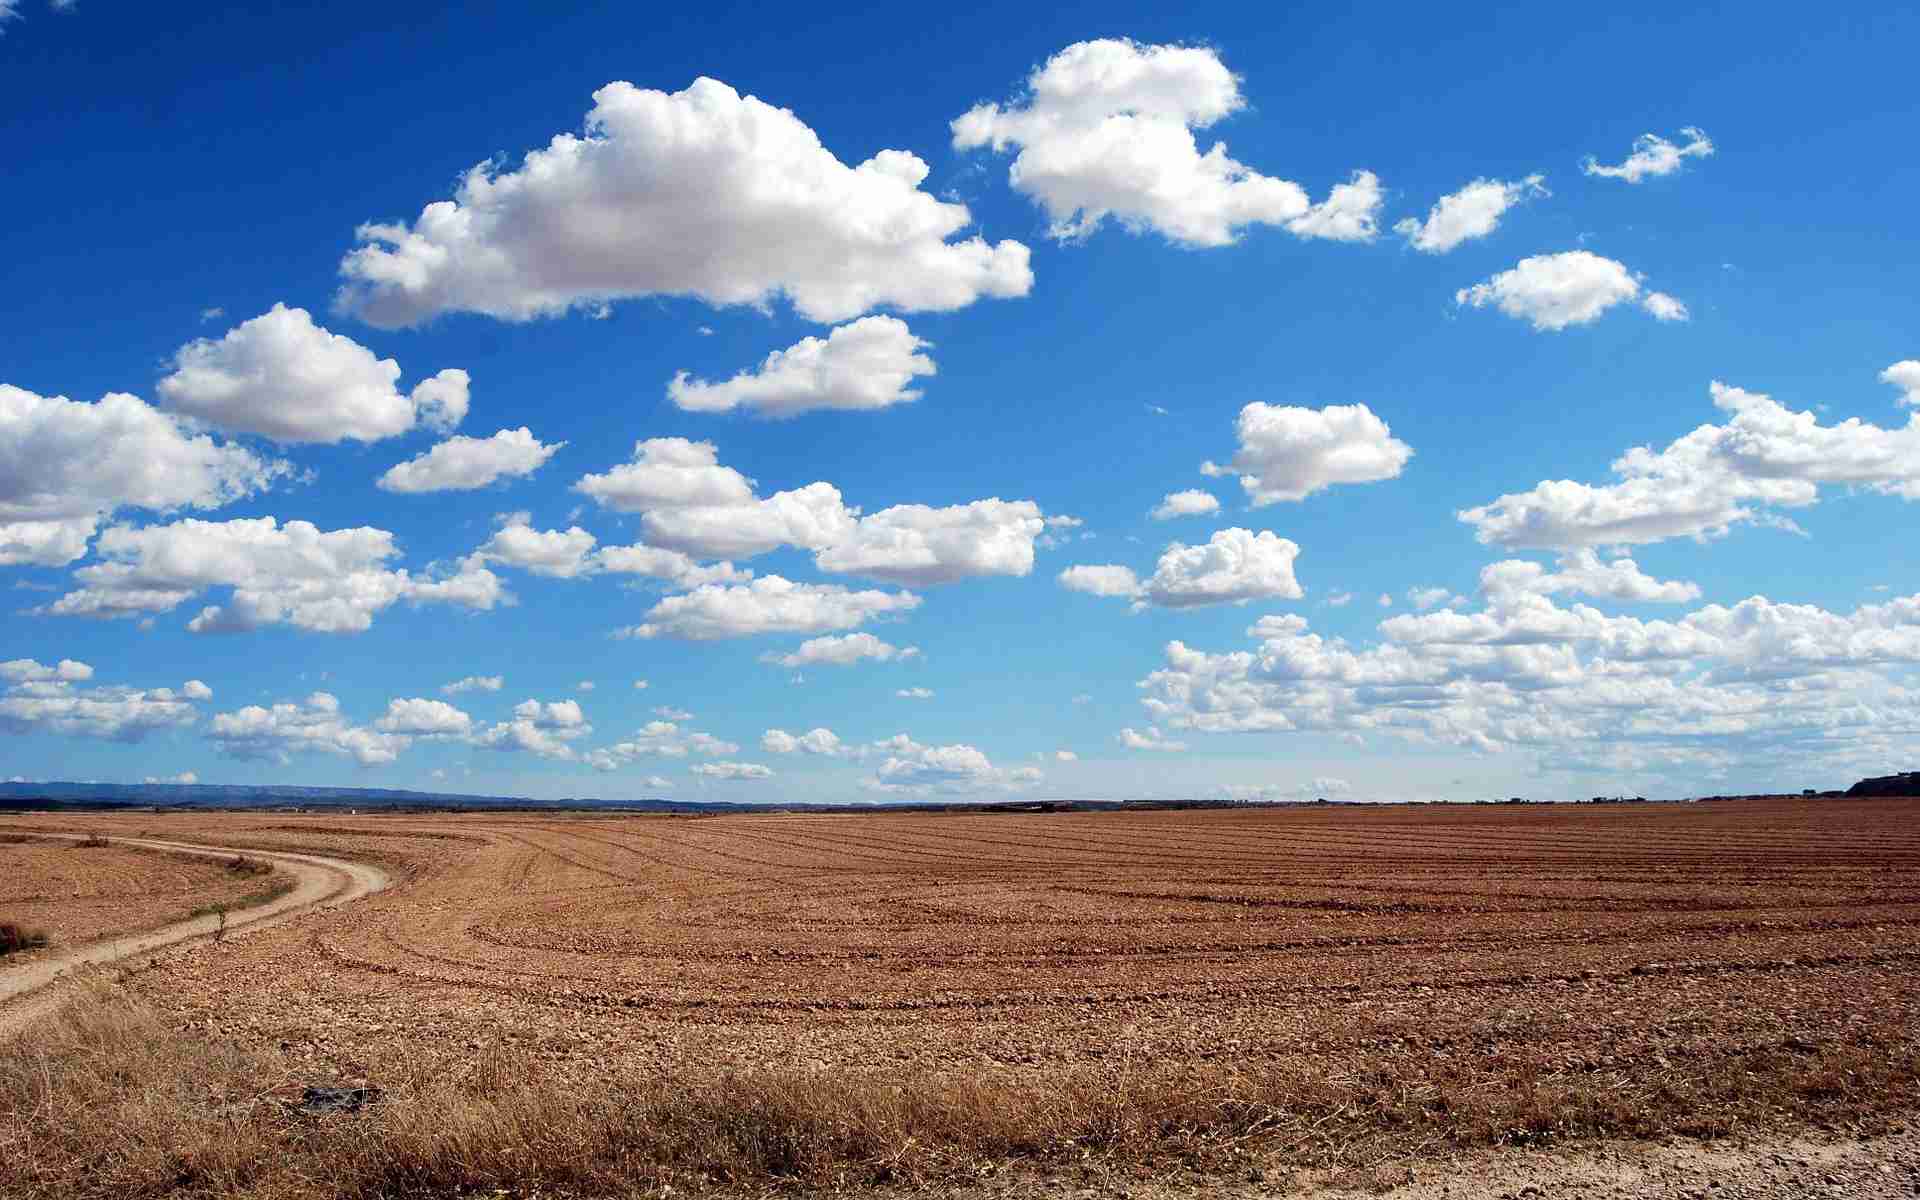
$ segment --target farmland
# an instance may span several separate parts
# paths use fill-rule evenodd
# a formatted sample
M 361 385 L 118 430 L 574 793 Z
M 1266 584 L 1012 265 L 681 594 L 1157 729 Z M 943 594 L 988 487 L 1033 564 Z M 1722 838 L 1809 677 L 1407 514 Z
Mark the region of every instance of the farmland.
M 126 832 L 377 862 L 400 881 L 391 891 L 243 939 L 156 958 L 117 985 L 159 1028 L 236 1047 L 276 1084 L 327 1079 L 397 1086 L 400 1072 L 485 1090 L 495 1076 L 562 1092 L 615 1092 L 652 1079 L 695 1093 L 713 1082 L 810 1081 L 844 1106 L 862 1089 L 949 1097 L 956 1080 L 1006 1099 L 992 1138 L 922 1112 L 914 1150 L 887 1170 L 943 1170 L 964 1159 L 1061 1159 L 1061 1136 L 1136 1156 L 1218 1164 L 1224 1147 L 1285 1162 L 1386 1161 L 1443 1146 L 1884 1120 L 1914 1108 L 1920 1028 L 1920 801 L 1894 799 L 1685 805 L 1406 807 L 1034 815 L 728 816 L 724 817 L 127 815 L 98 822 Z M 1125 1104 L 1129 1087 L 1147 1098 L 1125 1129 L 1078 1134 L 1074 1105 Z M 817 1172 L 823 1160 L 700 1163 L 680 1156 L 646 1170 Z M 838 1150 L 838 1168 L 870 1169 L 877 1150 L 863 1143 Z M 11 829 L 65 827 L 52 815 L 0 820 Z M 1185 1122 L 1171 1131 L 1142 1114 L 1155 1105 Z
M 218 861 L 157 852 L 116 844 L 88 846 L 66 841 L 0 839 L 0 919 L 47 931 L 53 945 L 71 945 L 131 932 L 186 917 L 192 910 L 222 905 L 238 906 L 269 887 L 264 866 L 258 873 L 236 870 Z

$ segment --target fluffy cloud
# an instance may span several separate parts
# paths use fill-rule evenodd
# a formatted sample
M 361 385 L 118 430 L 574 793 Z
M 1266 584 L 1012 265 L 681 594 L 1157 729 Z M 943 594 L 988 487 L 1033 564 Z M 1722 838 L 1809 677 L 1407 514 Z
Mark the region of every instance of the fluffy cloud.
M 1385 197 L 1378 177 L 1370 171 L 1354 171 L 1349 182 L 1334 186 L 1326 200 L 1309 208 L 1305 213 L 1287 222 L 1288 230 L 1301 237 L 1354 242 L 1372 241 L 1378 234 L 1377 218 Z
M 1636 137 L 1631 154 L 1620 164 L 1611 166 L 1600 164 L 1592 155 L 1583 160 L 1582 169 L 1587 175 L 1622 179 L 1629 183 L 1639 183 L 1643 178 L 1664 176 L 1680 169 L 1685 158 L 1711 156 L 1716 150 L 1709 138 L 1696 126 L 1681 129 L 1682 136 L 1689 140 L 1682 146 L 1650 133 Z
M 478 690 L 496 692 L 501 690 L 504 681 L 502 676 L 469 676 L 443 686 L 440 690 L 445 694 L 451 695 Z
M 774 772 L 765 765 L 727 761 L 696 764 L 689 768 L 690 773 L 703 778 L 718 781 L 758 781 L 773 778 Z
M 849 533 L 855 519 L 833 486 L 822 482 L 763 498 L 756 496 L 752 481 L 732 468 L 719 465 L 714 444 L 678 438 L 654 438 L 637 443 L 633 460 L 602 474 L 586 474 L 574 488 L 615 511 L 643 513 L 642 524 L 648 543 L 703 558 L 745 558 L 788 545 L 817 551 Z
M 853 752 L 830 729 L 817 727 L 800 735 L 794 735 L 780 729 L 769 729 L 762 735 L 761 746 L 767 753 L 784 754 L 800 753 L 825 757 L 845 757 Z
M 631 737 L 614 744 L 596 749 L 586 756 L 585 761 L 595 769 L 606 771 L 619 769 L 641 758 L 656 757 L 684 758 L 691 754 L 716 757 L 737 752 L 740 745 L 698 731 L 686 730 L 672 720 L 655 720 L 643 726 Z
M 591 734 L 592 728 L 578 702 L 572 699 L 549 702 L 528 699 L 515 706 L 511 719 L 477 731 L 472 740 L 477 746 L 504 752 L 527 752 L 543 758 L 571 761 L 578 756 L 570 743 Z
M 1157 727 L 1149 726 L 1145 731 L 1139 731 L 1129 727 L 1123 728 L 1117 736 L 1117 740 L 1127 749 L 1167 752 L 1181 752 L 1187 750 L 1187 743 L 1167 738 Z
M 532 474 L 567 443 L 541 444 L 525 426 L 511 430 L 504 429 L 488 438 L 456 436 L 439 443 L 423 454 L 392 467 L 379 478 L 376 485 L 383 490 L 399 493 L 417 493 L 481 489 L 507 477 L 524 477 Z
M 1219 512 L 1221 506 L 1217 498 L 1207 492 L 1196 489 L 1189 489 L 1168 494 L 1149 514 L 1154 520 L 1167 520 L 1190 516 L 1209 515 Z
M 1244 107 L 1237 80 L 1212 49 L 1104 39 L 1070 45 L 1032 73 L 1025 94 L 1008 105 L 980 104 L 951 123 L 955 148 L 1019 149 L 1008 175 L 1013 187 L 1040 203 L 1052 221 L 1051 235 L 1062 240 L 1088 236 L 1111 216 L 1133 231 L 1153 230 L 1182 245 L 1217 246 L 1231 243 L 1245 225 L 1282 225 L 1300 236 L 1362 241 L 1373 237 L 1381 197 L 1377 179 L 1361 171 L 1317 207 L 1298 183 L 1261 174 L 1229 157 L 1223 141 L 1201 154 L 1193 135 Z
M 1551 572 L 1538 563 L 1522 560 L 1506 560 L 1481 569 L 1481 591 L 1487 595 L 1522 593 L 1548 594 L 1570 592 L 1619 601 L 1673 603 L 1689 602 L 1700 598 L 1700 587 L 1688 581 L 1661 581 L 1645 574 L 1631 558 L 1617 558 L 1604 563 L 1593 549 L 1585 548 L 1560 556 L 1559 570 Z
M 793 113 L 741 95 L 720 81 L 702 78 L 675 94 L 614 82 L 596 91 L 583 136 L 562 132 L 510 171 L 485 162 L 466 173 L 453 199 L 429 204 L 412 225 L 367 224 L 357 232 L 363 244 L 343 259 L 338 306 L 379 327 L 411 325 L 454 310 L 522 321 L 643 295 L 686 295 L 717 305 L 766 304 L 783 294 L 809 319 L 840 322 L 882 305 L 910 311 L 957 309 L 985 296 L 1025 296 L 1032 284 L 1028 248 L 1014 241 L 950 240 L 973 221 L 968 209 L 920 190 L 929 168 L 912 153 L 888 149 L 849 169 Z
M 843 537 L 820 550 L 814 558 L 820 570 L 855 575 L 910 586 L 937 585 L 985 575 L 1025 576 L 1032 570 L 1035 540 L 1046 528 L 1038 506 L 1030 501 L 1005 501 L 995 498 L 941 508 L 915 504 L 894 506 L 858 519 Z
M 1159 559 L 1154 574 L 1142 583 L 1130 568 L 1117 565 L 1082 565 L 1063 569 L 1057 580 L 1068 589 L 1101 596 L 1133 598 L 1137 609 L 1151 606 L 1182 608 L 1225 603 L 1241 604 L 1258 599 L 1298 599 L 1304 594 L 1295 577 L 1293 564 L 1300 550 L 1296 543 L 1267 531 L 1255 532 L 1237 527 L 1216 531 L 1206 544 L 1193 546 L 1172 542 Z
M 1894 364 L 1883 371 L 1879 377 L 1882 381 L 1902 389 L 1904 393 L 1900 403 L 1920 408 L 1920 360 L 1905 360 Z
M 744 558 L 787 546 L 813 551 L 819 569 L 911 585 L 933 585 L 989 574 L 1024 575 L 1031 571 L 1035 541 L 1048 525 L 1034 502 L 989 499 L 941 508 L 902 504 L 865 516 L 845 504 L 838 489 L 823 481 L 759 498 L 750 479 L 719 462 L 713 443 L 658 437 L 637 443 L 633 460 L 604 473 L 584 475 L 575 488 L 615 511 L 640 512 L 648 543 L 701 558 Z
M 398 698 L 390 701 L 386 714 L 374 723 L 376 728 L 385 732 L 427 737 L 465 737 L 472 731 L 473 721 L 469 714 L 443 701 L 421 698 Z
M 648 611 L 646 622 L 621 632 L 625 635 L 646 638 L 666 636 L 691 640 L 708 640 L 779 633 L 813 633 L 849 629 L 884 614 L 910 611 L 922 602 L 911 592 L 855 591 L 836 585 L 795 583 L 777 575 L 766 575 L 743 585 L 704 585 L 682 595 L 664 597 Z
M 644 545 L 598 547 L 596 537 L 575 525 L 564 531 L 532 529 L 527 512 L 505 514 L 501 527 L 474 553 L 476 561 L 507 565 L 549 577 L 570 579 L 603 573 L 639 575 L 664 580 L 673 585 L 687 587 L 744 580 L 753 574 L 724 562 L 703 566 L 687 555 L 675 551 Z
M 360 632 L 369 627 L 374 614 L 398 601 L 447 603 L 488 610 L 507 598 L 497 578 L 483 567 L 468 564 L 446 579 L 419 578 L 386 565 L 398 553 L 391 532 L 365 527 L 324 532 L 305 520 L 282 523 L 265 516 L 217 523 L 191 519 L 139 529 L 118 526 L 101 533 L 97 548 L 102 561 L 73 572 L 81 587 L 60 597 L 47 610 L 58 615 L 113 617 L 170 610 L 200 592 L 221 586 L 234 589 L 227 605 L 207 607 L 187 626 L 195 632 L 239 631 L 279 622 L 318 632 Z
M 17 734 L 48 732 L 132 743 L 155 731 L 189 725 L 199 718 L 193 703 L 211 698 L 211 690 L 198 680 L 190 680 L 180 688 L 137 689 L 123 686 L 79 687 L 95 674 L 91 665 L 68 658 L 49 666 L 27 658 L 0 662 L 0 678 L 6 685 L 0 696 L 0 730 Z
M 933 698 L 935 694 L 931 689 L 917 686 L 903 689 L 897 689 L 894 694 L 898 698 L 920 700 Z
M 62 659 L 56 665 L 48 666 L 31 659 L 17 659 L 0 662 L 0 678 L 12 683 L 83 682 L 92 678 L 94 671 L 90 664 L 70 659 Z
M 357 726 L 341 714 L 338 699 L 327 692 L 315 692 L 301 702 L 280 702 L 270 706 L 249 705 L 232 712 L 215 714 L 209 733 L 222 753 L 232 758 L 288 762 L 293 753 L 318 752 L 350 757 L 365 767 L 393 762 L 411 743 L 409 735 Z
M 1436 202 L 1425 220 L 1407 218 L 1397 223 L 1393 229 L 1404 236 L 1415 249 L 1432 254 L 1445 254 L 1465 241 L 1488 236 L 1496 230 L 1501 218 L 1508 209 L 1531 198 L 1551 195 L 1544 185 L 1544 176 L 1535 174 L 1518 181 L 1477 179 Z
M 443 432 L 458 425 L 468 409 L 468 374 L 458 369 L 445 369 L 402 395 L 396 388 L 402 370 L 394 359 L 379 359 L 365 347 L 316 325 L 306 310 L 277 304 L 271 310 L 230 330 L 221 340 L 198 339 L 179 349 L 170 372 L 157 386 L 161 398 L 171 409 L 222 430 L 260 434 L 281 442 L 336 443 L 345 440 L 370 442 L 402 434 L 418 425 Z
M 1920 412 L 1901 428 L 1884 428 L 1854 419 L 1823 426 L 1813 412 L 1793 411 L 1766 396 L 1715 382 L 1709 387 L 1714 405 L 1731 416 L 1724 424 L 1703 425 L 1657 452 L 1646 446 L 1632 448 L 1611 465 L 1620 482 L 1595 486 L 1567 480 L 1544 481 L 1533 488 L 1457 514 L 1483 542 L 1518 548 L 1561 550 L 1592 546 L 1643 544 L 1681 536 L 1701 538 L 1723 535 L 1732 525 L 1778 518 L 1769 509 L 1805 507 L 1818 501 L 1820 484 L 1857 486 L 1910 499 L 1920 499 Z
M 1455 297 L 1457 305 L 1479 308 L 1492 304 L 1508 316 L 1528 321 L 1537 331 L 1558 331 L 1574 325 L 1591 323 L 1617 304 L 1638 300 L 1644 309 L 1662 321 L 1685 320 L 1688 314 L 1684 304 L 1661 292 L 1642 293 L 1641 282 L 1622 263 L 1582 250 L 1528 257 L 1486 281 L 1458 291 Z
M 288 463 L 258 457 L 240 446 L 220 443 L 208 435 L 190 436 L 174 418 L 127 394 L 113 393 L 92 404 L 41 395 L 0 383 L 0 565 L 61 566 L 80 558 L 101 521 L 123 507 L 168 512 L 184 508 L 212 509 L 265 489 L 290 470 Z
M 1671 621 L 1609 615 L 1587 605 L 1560 606 L 1537 590 L 1490 591 L 1485 609 L 1401 615 L 1380 623 L 1381 642 L 1361 648 L 1312 634 L 1300 616 L 1265 616 L 1248 631 L 1257 648 L 1214 655 L 1169 642 L 1165 666 L 1141 682 L 1144 706 L 1158 723 L 1177 729 L 1389 735 L 1419 742 L 1487 750 L 1532 749 L 1553 765 L 1579 764 L 1600 753 L 1614 766 L 1690 766 L 1784 760 L 1829 762 L 1880 744 L 1888 730 L 1911 729 L 1920 714 L 1920 693 L 1911 686 L 1920 655 L 1920 595 L 1840 613 L 1753 597 L 1730 607 L 1711 604 Z
M 1176 608 L 1225 603 L 1239 604 L 1258 599 L 1299 599 L 1303 594 L 1292 567 L 1299 551 L 1298 545 L 1269 531 L 1253 532 L 1242 527 L 1216 531 L 1205 545 L 1189 546 L 1174 542 L 1160 558 L 1153 576 L 1144 583 L 1144 598 L 1155 606 Z
M 918 400 L 922 393 L 910 387 L 914 377 L 935 375 L 934 360 L 920 352 L 929 345 L 912 334 L 905 322 L 891 316 L 869 316 L 832 330 L 826 338 L 807 337 L 791 347 L 769 354 L 757 371 L 742 372 L 723 382 L 707 383 L 680 371 L 668 386 L 668 398 L 681 409 L 703 412 L 722 412 L 743 409 L 764 417 L 786 418 L 821 409 L 873 410 Z
M 1684 303 L 1667 294 L 1659 292 L 1649 292 L 1641 300 L 1642 308 L 1657 319 L 1665 322 L 1690 320 L 1690 313 Z
M 1414 452 L 1408 445 L 1393 438 L 1389 427 L 1363 404 L 1330 406 L 1320 409 L 1271 405 L 1255 401 L 1243 407 L 1235 421 L 1239 450 L 1226 464 L 1202 463 L 1201 473 L 1214 477 L 1237 475 L 1252 504 L 1262 506 L 1282 501 L 1298 501 L 1335 484 L 1373 482 L 1397 477 Z
M 1057 577 L 1058 582 L 1069 590 L 1105 597 L 1137 597 L 1141 590 L 1138 578 L 1133 570 L 1123 565 L 1107 564 L 1085 564 L 1071 566 L 1062 570 Z
M 510 514 L 506 521 L 476 553 L 482 560 L 511 566 L 549 577 L 572 578 L 589 572 L 593 566 L 591 556 L 598 539 L 583 529 L 572 527 L 565 531 L 542 531 L 531 528 L 527 513 Z
M 905 733 L 874 743 L 866 751 L 883 757 L 875 774 L 864 783 L 870 789 L 899 794 L 972 793 L 990 790 L 1011 791 L 1037 783 L 1042 776 L 1037 768 L 997 768 L 985 753 L 971 745 L 961 743 L 939 746 L 919 744 Z
M 770 653 L 762 656 L 761 661 L 789 668 L 800 668 L 819 665 L 850 665 L 866 659 L 883 662 L 918 658 L 921 654 L 917 647 L 899 648 L 870 634 L 862 633 L 820 637 L 805 641 L 795 651 L 784 654 Z
M 1302 784 L 1289 785 L 1271 784 L 1250 785 L 1232 784 L 1222 785 L 1216 792 L 1223 799 L 1245 803 L 1283 803 L 1345 796 L 1352 793 L 1353 787 L 1348 781 L 1339 777 L 1321 776 Z

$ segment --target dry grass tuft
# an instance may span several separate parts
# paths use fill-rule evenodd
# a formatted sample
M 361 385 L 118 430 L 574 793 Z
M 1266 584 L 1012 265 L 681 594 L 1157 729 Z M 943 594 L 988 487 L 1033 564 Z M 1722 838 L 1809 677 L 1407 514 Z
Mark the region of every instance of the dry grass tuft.
M 289 1109 L 306 1079 L 269 1054 L 179 1033 L 125 995 L 98 984 L 91 993 L 0 1050 L 0 1194 L 11 1198 L 237 1196 L 340 1200 L 494 1193 L 617 1195 L 672 1186 L 855 1186 L 896 1181 L 952 1182 L 1022 1165 L 1047 1169 L 1242 1170 L 1250 1163 L 1367 1168 L 1445 1146 L 1539 1144 L 1583 1136 L 1715 1135 L 1781 1118 L 1847 1122 L 1913 1106 L 1920 1052 L 1911 1032 L 1890 1028 L 1810 1051 L 1782 1047 L 1749 1053 L 1742 1069 L 1676 1073 L 1653 1082 L 1549 1074 L 1519 1058 L 1498 1078 L 1401 1058 L 1349 1079 L 1211 1064 L 1113 1066 L 984 1076 L 827 1070 L 682 1077 L 632 1075 L 592 1092 L 548 1076 L 539 1059 L 499 1048 L 482 1051 L 459 1077 L 403 1060 L 375 1081 L 384 1098 L 357 1115 L 302 1117 Z
M 45 929 L 25 926 L 13 921 L 0 921 L 0 955 L 44 947 L 49 944 L 50 936 Z
M 243 854 L 238 854 L 225 862 L 226 869 L 231 873 L 241 876 L 259 876 L 271 874 L 275 869 L 270 862 Z

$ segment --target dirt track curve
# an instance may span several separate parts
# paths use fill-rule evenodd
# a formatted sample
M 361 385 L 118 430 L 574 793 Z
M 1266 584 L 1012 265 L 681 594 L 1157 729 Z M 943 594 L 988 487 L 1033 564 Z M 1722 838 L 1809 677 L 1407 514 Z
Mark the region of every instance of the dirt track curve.
M 345 903 L 385 889 L 392 882 L 386 871 L 366 864 L 321 855 L 225 847 L 157 839 L 117 837 L 118 844 L 212 858 L 229 858 L 239 853 L 271 861 L 277 869 L 287 872 L 296 881 L 292 891 L 261 906 L 228 913 L 225 936 L 231 938 L 278 925 L 319 906 Z M 214 936 L 221 922 L 211 915 L 176 922 L 148 931 L 103 939 L 61 950 L 32 962 L 0 970 L 0 1038 L 8 1038 L 57 1004 L 60 996 L 50 986 L 80 967 L 104 965 L 192 940 Z M 81 834 L 37 833 L 42 838 L 79 841 Z

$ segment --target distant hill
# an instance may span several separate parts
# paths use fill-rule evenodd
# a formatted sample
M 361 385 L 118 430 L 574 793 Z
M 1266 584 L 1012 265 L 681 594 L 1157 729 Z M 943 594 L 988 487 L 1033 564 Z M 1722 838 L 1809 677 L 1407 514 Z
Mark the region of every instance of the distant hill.
M 645 811 L 726 811 L 740 807 L 724 803 L 676 801 L 658 798 L 611 801 L 594 798 L 571 798 L 549 801 L 517 797 L 367 788 L 274 785 L 128 784 L 51 781 L 41 782 L 0 783 L 0 808 L 78 807 L 97 808 L 162 806 L 172 808 L 387 808 L 534 809 L 606 807 Z
M 1850 787 L 1845 794 L 1852 797 L 1911 797 L 1920 796 L 1920 772 L 1908 772 L 1888 776 L 1865 779 Z
M 611 799 L 577 796 L 548 801 L 518 797 L 368 788 L 274 785 L 130 784 L 51 781 L 0 783 L 0 810 L 168 808 L 173 809 L 315 809 L 466 810 L 470 811 L 599 809 L 609 811 L 655 813 L 782 812 L 959 811 L 1010 812 L 1104 811 L 1124 807 L 1217 807 L 1222 803 L 1198 800 L 1163 802 L 1075 800 L 1027 800 L 1008 803 L 952 802 L 889 803 L 884 805 L 777 801 L 749 803 L 673 800 L 662 798 Z

